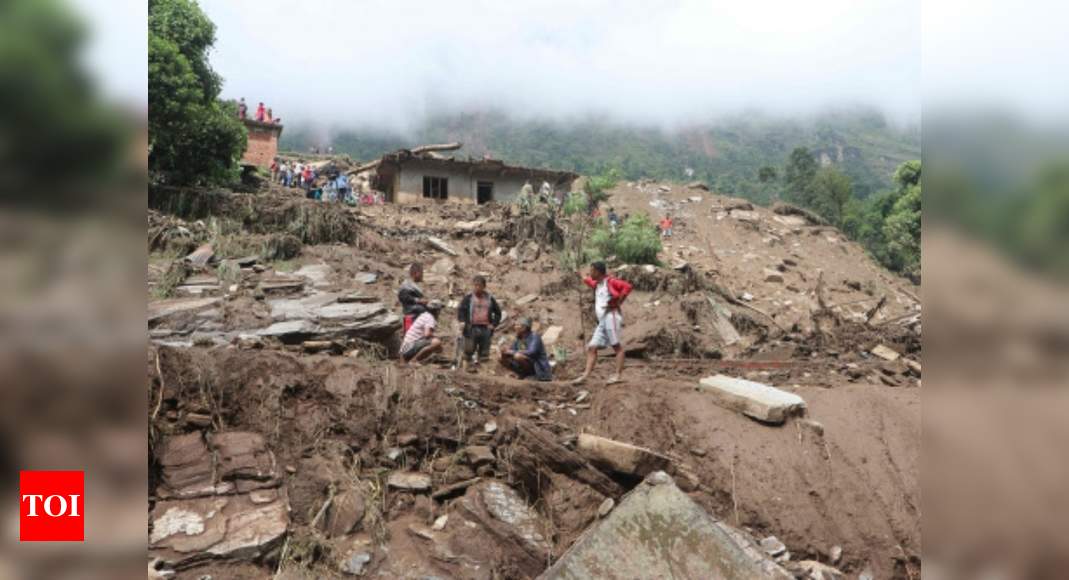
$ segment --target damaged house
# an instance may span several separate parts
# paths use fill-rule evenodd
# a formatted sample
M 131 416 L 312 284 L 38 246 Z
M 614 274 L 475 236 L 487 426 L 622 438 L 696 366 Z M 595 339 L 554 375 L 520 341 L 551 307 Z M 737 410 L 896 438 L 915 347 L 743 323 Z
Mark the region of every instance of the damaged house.
M 511 202 L 519 195 L 525 183 L 529 182 L 536 193 L 543 182 L 549 183 L 555 194 L 566 194 L 578 177 L 576 173 L 507 165 L 504 161 L 487 158 L 465 158 L 444 156 L 439 152 L 460 149 L 460 142 L 441 145 L 430 145 L 388 153 L 379 159 L 358 167 L 349 173 L 357 174 L 366 173 L 370 188 L 385 193 L 387 201 L 398 203 L 413 203 L 426 199 L 466 203 Z

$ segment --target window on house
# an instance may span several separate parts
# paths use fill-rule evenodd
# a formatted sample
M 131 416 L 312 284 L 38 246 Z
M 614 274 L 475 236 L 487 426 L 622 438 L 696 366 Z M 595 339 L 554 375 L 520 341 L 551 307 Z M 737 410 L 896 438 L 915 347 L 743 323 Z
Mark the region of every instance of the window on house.
M 423 176 L 423 197 L 431 199 L 444 200 L 448 198 L 448 179 L 443 177 L 439 177 Z

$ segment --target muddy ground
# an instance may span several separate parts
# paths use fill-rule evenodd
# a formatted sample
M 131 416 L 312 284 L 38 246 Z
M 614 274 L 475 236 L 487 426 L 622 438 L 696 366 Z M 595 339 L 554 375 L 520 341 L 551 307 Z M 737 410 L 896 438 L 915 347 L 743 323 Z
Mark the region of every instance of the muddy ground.
M 580 371 L 583 333 L 591 331 L 590 301 L 573 274 L 562 272 L 556 242 L 564 224 L 494 205 L 349 208 L 304 201 L 294 189 L 205 198 L 202 191 L 162 191 L 150 196 L 150 347 L 148 358 L 153 554 L 179 577 L 344 577 L 355 572 L 384 577 L 524 578 L 537 576 L 595 521 L 605 499 L 634 485 L 639 478 L 613 472 L 601 484 L 547 467 L 528 454 L 530 428 L 571 450 L 579 433 L 593 433 L 665 454 L 676 483 L 711 514 L 760 538 L 777 536 L 795 560 L 820 560 L 854 576 L 869 571 L 876 578 L 916 578 L 920 572 L 920 522 L 917 472 L 920 444 L 919 288 L 879 268 L 859 248 L 828 226 L 674 184 L 622 183 L 608 203 L 622 213 L 671 211 L 677 225 L 658 266 L 612 266 L 636 287 L 624 310 L 628 359 L 624 384 L 605 386 L 610 361 L 602 359 L 593 381 L 579 387 L 566 383 Z M 555 382 L 519 382 L 486 364 L 473 373 L 453 370 L 452 349 L 422 368 L 396 364 L 396 289 L 412 260 L 426 265 L 425 294 L 452 304 L 460 300 L 473 274 L 484 273 L 509 318 L 531 315 L 541 332 L 561 327 L 553 345 Z M 235 549 L 190 546 L 155 531 L 166 508 L 193 509 L 220 498 L 230 501 L 223 513 L 247 499 L 254 515 L 282 505 L 277 523 L 230 515 L 258 532 L 241 542 L 232 541 L 233 523 L 218 533 Z M 720 407 L 695 387 L 699 378 L 718 373 L 762 382 L 799 394 L 808 404 L 807 414 L 773 427 Z M 523 520 L 507 530 L 486 515 L 494 481 L 519 498 Z M 203 266 L 180 259 L 208 242 L 214 255 Z M 442 336 L 455 337 L 455 305 L 442 313 Z M 880 344 L 902 355 L 892 362 L 871 354 Z M 415 478 L 417 489 L 403 489 L 397 473 Z M 253 434 L 235 443 L 225 437 L 234 433 Z M 455 257 L 427 241 L 439 238 Z

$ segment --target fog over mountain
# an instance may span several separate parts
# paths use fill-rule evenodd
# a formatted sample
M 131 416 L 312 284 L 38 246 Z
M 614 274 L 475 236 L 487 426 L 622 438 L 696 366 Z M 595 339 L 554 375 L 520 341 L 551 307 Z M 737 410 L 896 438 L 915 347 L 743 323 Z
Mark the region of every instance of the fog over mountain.
M 817 112 L 831 106 L 863 104 L 879 108 L 893 120 L 916 122 L 920 109 L 920 1 L 871 1 L 713 3 L 697 0 L 656 3 L 629 0 L 494 2 L 467 0 L 446 3 L 344 2 L 277 0 L 202 0 L 202 7 L 219 28 L 212 63 L 225 80 L 224 97 L 267 102 L 285 122 L 404 131 L 420 125 L 428 115 L 490 109 L 523 118 L 571 121 L 593 115 L 606 120 L 672 128 L 747 110 L 789 115 Z

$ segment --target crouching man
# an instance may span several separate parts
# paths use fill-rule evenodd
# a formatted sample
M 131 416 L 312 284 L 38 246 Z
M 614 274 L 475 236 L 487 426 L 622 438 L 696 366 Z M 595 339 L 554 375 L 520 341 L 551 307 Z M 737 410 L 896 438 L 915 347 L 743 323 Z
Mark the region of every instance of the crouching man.
M 544 345 L 540 336 L 532 331 L 532 321 L 528 318 L 524 318 L 514 323 L 515 339 L 512 345 L 501 350 L 499 363 L 504 367 L 515 374 L 517 378 L 524 379 L 532 377 L 539 381 L 552 381 L 552 371 Z
M 441 302 L 435 300 L 427 303 L 424 310 L 414 321 L 405 334 L 401 347 L 401 363 L 420 363 L 442 349 L 441 340 L 434 335 L 437 325 L 437 318 L 442 308 Z

